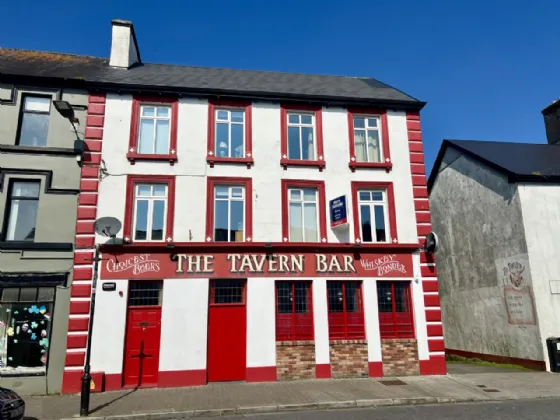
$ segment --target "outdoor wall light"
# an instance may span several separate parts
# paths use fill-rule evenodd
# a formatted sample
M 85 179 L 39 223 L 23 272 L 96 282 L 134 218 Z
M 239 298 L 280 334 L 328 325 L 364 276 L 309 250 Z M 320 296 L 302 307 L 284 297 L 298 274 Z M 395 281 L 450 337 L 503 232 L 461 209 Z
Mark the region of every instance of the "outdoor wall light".
M 75 114 L 73 109 L 69 102 L 60 100 L 55 100 L 57 101 L 53 101 L 54 106 L 61 116 L 69 120 L 73 123 L 77 121 L 76 117 L 75 119 Z

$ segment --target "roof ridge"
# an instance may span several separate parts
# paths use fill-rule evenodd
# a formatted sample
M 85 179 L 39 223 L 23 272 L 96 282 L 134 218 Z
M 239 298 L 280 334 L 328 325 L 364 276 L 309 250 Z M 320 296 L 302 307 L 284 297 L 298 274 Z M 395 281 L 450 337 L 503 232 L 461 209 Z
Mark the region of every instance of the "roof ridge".
M 86 55 L 62 52 L 49 51 L 39 50 L 26 49 L 16 48 L 12 48 L 0 47 L 0 53 L 3 51 L 24 52 L 46 54 L 61 55 L 80 58 L 90 58 L 104 60 L 108 60 L 108 58 L 104 57 Z
M 459 142 L 457 143 L 466 142 L 488 143 L 501 144 L 512 144 L 521 145 L 542 146 L 551 146 L 551 144 L 545 143 L 518 142 L 512 141 L 490 140 L 484 140 L 462 139 L 455 139 L 445 138 L 444 141 L 453 142 Z

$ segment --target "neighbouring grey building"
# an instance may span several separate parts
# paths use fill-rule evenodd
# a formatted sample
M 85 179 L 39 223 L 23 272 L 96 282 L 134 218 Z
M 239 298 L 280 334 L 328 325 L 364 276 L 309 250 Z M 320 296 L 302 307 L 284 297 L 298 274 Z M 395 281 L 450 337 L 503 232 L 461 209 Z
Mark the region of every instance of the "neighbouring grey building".
M 446 352 L 460 356 L 520 364 L 533 368 L 550 370 L 546 338 L 560 336 L 559 314 L 560 310 L 560 161 L 560 101 L 543 110 L 549 144 L 536 144 L 476 141 L 444 140 L 428 182 L 430 206 L 434 231 L 439 235 L 441 246 L 436 256 Z
M 2 63 L 0 59 L 0 177 L 0 215 L 2 219 L 0 241 L 0 384 L 25 394 L 60 393 L 65 362 L 70 294 L 72 274 L 78 198 L 80 186 L 80 162 L 82 154 L 81 129 L 85 123 L 88 95 L 86 91 L 71 90 L 49 84 L 48 80 L 39 81 L 28 78 L 2 74 Z M 59 115 L 52 102 L 56 100 L 68 101 L 73 107 L 77 118 L 76 133 L 70 121 Z M 16 54 L 34 54 L 17 50 Z

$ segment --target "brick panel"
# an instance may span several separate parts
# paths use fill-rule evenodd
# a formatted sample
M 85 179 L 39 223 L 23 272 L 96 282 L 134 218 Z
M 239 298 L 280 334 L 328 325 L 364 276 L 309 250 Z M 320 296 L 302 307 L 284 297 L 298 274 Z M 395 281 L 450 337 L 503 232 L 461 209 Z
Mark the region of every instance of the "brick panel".
M 94 104 L 90 103 L 88 107 L 88 116 L 91 115 L 103 115 L 104 117 L 105 111 L 105 104 Z
M 95 219 L 96 217 L 96 208 L 94 207 L 79 207 L 78 210 L 77 216 L 78 220 L 88 220 Z
M 89 236 L 87 236 L 77 237 L 75 243 L 76 247 L 79 248 L 91 248 L 93 247 L 95 243 L 95 239 L 93 235 Z
M 421 200 L 419 199 L 420 200 L 415 200 L 415 210 L 418 211 L 428 211 L 429 209 L 429 201 L 426 199 Z
M 86 124 L 87 126 L 96 127 L 103 127 L 104 123 L 104 116 L 94 115 L 89 115 L 86 120 Z
M 99 169 L 98 167 L 90 166 L 83 166 L 82 169 L 81 175 L 82 179 L 87 178 L 98 179 L 99 175 Z
M 73 284 L 71 288 L 71 297 L 90 297 L 92 289 L 91 285 L 87 284 Z
M 101 154 L 94 154 L 85 152 L 84 155 L 83 162 L 87 164 L 91 164 L 100 165 L 101 161 Z
M 416 339 L 387 339 L 382 341 L 382 349 L 383 371 L 383 376 L 404 376 L 419 375 L 419 368 L 417 347 L 417 343 Z
M 367 342 L 364 340 L 345 340 L 343 341 L 332 341 L 330 344 L 330 356 L 331 374 L 332 378 L 369 377 L 368 355 Z
M 287 342 L 277 342 L 276 347 L 276 360 L 277 380 L 291 380 L 312 379 L 316 379 L 315 358 L 315 345 L 313 341 L 289 341 Z
M 87 180 L 82 180 L 80 183 L 80 191 L 83 192 L 98 192 L 99 185 L 99 181 L 97 180 L 89 179 Z

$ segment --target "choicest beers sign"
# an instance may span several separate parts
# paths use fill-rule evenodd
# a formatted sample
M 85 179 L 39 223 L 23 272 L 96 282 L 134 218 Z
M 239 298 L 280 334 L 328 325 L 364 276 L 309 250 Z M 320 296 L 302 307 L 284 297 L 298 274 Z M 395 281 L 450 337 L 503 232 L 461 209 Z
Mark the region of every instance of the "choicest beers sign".
M 175 254 L 161 253 L 145 253 L 143 254 L 103 254 L 106 260 L 102 266 L 102 277 L 106 279 L 133 278 L 142 278 L 227 277 L 376 277 L 413 277 L 412 255 L 408 253 L 365 254 L 358 257 L 353 254 L 238 254 L 234 253 L 196 254 L 179 253 Z

